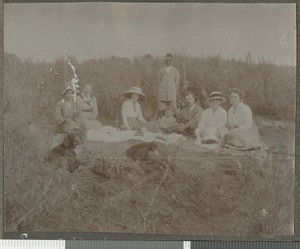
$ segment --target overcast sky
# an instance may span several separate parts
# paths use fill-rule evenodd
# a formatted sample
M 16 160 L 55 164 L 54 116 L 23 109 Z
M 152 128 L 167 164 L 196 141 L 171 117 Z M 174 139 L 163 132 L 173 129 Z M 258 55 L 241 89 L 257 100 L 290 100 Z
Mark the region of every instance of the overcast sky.
M 60 3 L 42 4 L 38 3 L 12 4 L 5 3 L 4 8 L 4 50 L 9 53 L 13 53 L 22 58 L 31 57 L 37 59 L 49 61 L 68 54 L 74 55 L 77 59 L 104 58 L 113 56 L 128 57 L 140 56 L 148 53 L 161 56 L 168 52 L 197 56 L 206 56 L 220 54 L 225 58 L 245 58 L 248 51 L 256 59 L 262 56 L 266 59 L 281 64 L 296 65 L 296 4 L 245 4 L 201 3 L 197 4 L 191 3 L 182 4 L 150 3 Z

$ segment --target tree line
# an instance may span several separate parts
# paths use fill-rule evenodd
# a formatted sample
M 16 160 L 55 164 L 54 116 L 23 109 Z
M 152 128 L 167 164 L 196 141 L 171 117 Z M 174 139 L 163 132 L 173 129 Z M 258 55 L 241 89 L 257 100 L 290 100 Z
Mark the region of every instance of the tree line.
M 101 119 L 114 120 L 123 100 L 122 95 L 130 86 L 138 86 L 142 88 L 148 99 L 142 105 L 146 118 L 151 116 L 157 107 L 157 72 L 164 64 L 163 58 L 155 57 L 149 54 L 140 57 L 130 58 L 121 58 L 117 57 L 93 59 L 79 61 L 73 56 L 58 58 L 54 62 L 38 61 L 31 59 L 22 60 L 15 55 L 4 53 L 4 78 L 3 95 L 4 101 L 3 106 L 4 114 L 13 113 L 16 122 L 38 118 L 41 115 L 45 114 L 49 116 L 53 112 L 56 102 L 61 98 L 60 93 L 63 89 L 64 83 L 71 80 L 73 73 L 68 61 L 74 65 L 79 79 L 79 84 L 81 88 L 86 83 L 93 84 L 93 93 L 97 99 Z M 173 64 L 180 72 L 180 85 L 178 93 L 179 100 L 183 99 L 185 91 L 192 90 L 198 99 L 203 89 L 209 93 L 216 90 L 220 91 L 226 96 L 230 88 L 237 87 L 242 88 L 245 92 L 245 103 L 251 107 L 254 114 L 271 115 L 275 118 L 293 120 L 295 116 L 296 100 L 296 68 L 292 66 L 278 65 L 261 60 L 257 63 L 251 60 L 251 55 L 243 60 L 229 59 L 222 58 L 220 55 L 203 58 L 199 58 L 175 54 Z

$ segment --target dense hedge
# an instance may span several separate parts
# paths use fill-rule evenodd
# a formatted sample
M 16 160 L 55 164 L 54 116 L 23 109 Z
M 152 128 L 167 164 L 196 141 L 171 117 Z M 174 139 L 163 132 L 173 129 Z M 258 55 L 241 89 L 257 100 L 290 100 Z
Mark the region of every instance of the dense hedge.
M 60 97 L 60 93 L 63 88 L 63 83 L 71 80 L 73 73 L 67 62 L 70 61 L 76 68 L 80 87 L 88 82 L 94 85 L 94 94 L 98 100 L 101 119 L 110 120 L 114 119 L 122 101 L 122 93 L 131 86 L 140 86 L 149 99 L 142 106 L 148 119 L 156 108 L 157 102 L 157 71 L 164 65 L 163 58 L 159 58 L 148 55 L 132 59 L 111 57 L 106 59 L 92 59 L 79 62 L 72 56 L 58 59 L 54 62 L 36 61 L 29 59 L 24 61 L 12 54 L 5 54 L 4 59 L 4 110 L 5 114 L 13 113 L 16 122 L 30 121 L 45 113 L 50 114 L 53 110 L 56 102 Z M 275 65 L 262 60 L 258 63 L 248 60 L 223 59 L 219 56 L 200 58 L 188 57 L 180 55 L 174 55 L 174 65 L 180 72 L 180 87 L 178 95 L 180 100 L 186 88 L 194 91 L 199 98 L 201 89 L 205 89 L 208 93 L 214 90 L 222 91 L 226 95 L 230 87 L 240 87 L 246 91 L 245 101 L 253 110 L 254 114 L 274 115 L 275 118 L 294 119 L 296 96 L 296 68 L 292 66 Z M 185 87 L 184 81 L 188 82 Z

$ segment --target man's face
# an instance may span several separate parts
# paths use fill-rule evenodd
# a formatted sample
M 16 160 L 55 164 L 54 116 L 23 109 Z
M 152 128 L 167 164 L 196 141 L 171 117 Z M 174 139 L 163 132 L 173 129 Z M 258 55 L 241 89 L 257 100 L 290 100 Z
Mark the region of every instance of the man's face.
M 172 63 L 172 58 L 168 56 L 166 56 L 165 59 L 165 64 L 166 66 L 170 66 Z
M 191 107 L 195 104 L 195 100 L 193 96 L 191 95 L 187 95 L 185 98 L 185 100 L 188 106 Z
M 207 92 L 203 90 L 202 92 L 201 90 L 201 94 L 204 99 L 206 99 L 208 95 L 207 96 Z

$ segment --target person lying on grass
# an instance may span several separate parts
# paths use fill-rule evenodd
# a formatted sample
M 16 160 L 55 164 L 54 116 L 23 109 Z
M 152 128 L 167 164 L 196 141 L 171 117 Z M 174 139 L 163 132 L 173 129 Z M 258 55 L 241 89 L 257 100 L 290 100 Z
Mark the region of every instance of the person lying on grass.
M 78 91 L 77 89 L 73 89 L 73 87 L 71 83 L 67 83 L 64 90 L 61 93 L 63 97 L 62 99 L 57 102 L 56 108 L 54 114 L 54 120 L 56 121 L 57 125 L 57 132 L 62 133 L 66 133 L 72 131 L 76 129 L 83 129 L 84 125 L 84 124 L 80 118 L 81 107 L 79 103 L 75 100 L 74 93 Z
M 121 109 L 121 114 L 123 123 L 121 127 L 121 128 L 129 130 L 141 131 L 142 127 L 149 131 L 155 132 L 159 132 L 160 130 L 155 122 L 148 122 L 144 119 L 139 101 L 142 101 L 146 99 L 146 97 L 143 93 L 141 88 L 137 87 L 132 87 L 128 90 L 124 94 L 128 99 L 123 102 Z
M 221 107 L 220 108 L 220 104 L 226 102 L 226 100 L 223 96 L 221 92 L 214 91 L 216 92 L 212 92 L 206 102 L 211 106 L 204 111 L 201 120 L 195 132 L 197 138 L 194 144 L 209 143 L 218 143 L 221 138 L 225 135 L 227 131 L 226 127 L 227 121 L 227 114 L 226 110 Z
M 259 142 L 259 135 L 257 126 L 253 123 L 252 113 L 251 109 L 243 103 L 244 93 L 241 89 L 235 88 L 229 92 L 229 96 L 230 102 L 232 106 L 228 112 L 228 124 L 227 128 L 229 129 L 228 133 L 222 139 L 222 145 L 226 144 L 226 143 L 232 146 L 239 148 L 252 147 Z

